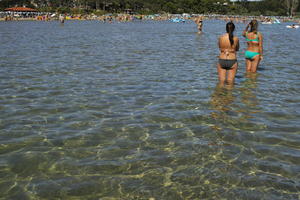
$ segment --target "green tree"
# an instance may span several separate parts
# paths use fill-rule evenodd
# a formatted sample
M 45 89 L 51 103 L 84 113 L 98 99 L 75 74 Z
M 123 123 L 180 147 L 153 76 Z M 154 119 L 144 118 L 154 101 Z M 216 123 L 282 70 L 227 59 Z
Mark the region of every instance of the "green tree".
M 205 14 L 209 13 L 230 14 L 237 14 L 250 15 L 248 14 L 258 15 L 262 14 L 266 15 L 270 14 L 277 15 L 284 15 L 293 16 L 299 8 L 299 0 L 266 0 L 258 2 L 251 2 L 241 1 L 233 4 L 228 0 L 0 0 L 0 8 L 3 9 L 8 7 L 17 6 L 37 7 L 43 10 L 54 10 L 59 9 L 59 11 L 68 12 L 66 11 L 75 12 L 91 12 L 96 9 L 98 12 L 122 12 L 126 9 L 131 9 L 135 12 L 140 13 L 158 13 L 162 12 L 177 13 L 198 13 Z M 229 5 L 224 5 L 225 2 Z M 77 8 L 74 10 L 71 8 Z

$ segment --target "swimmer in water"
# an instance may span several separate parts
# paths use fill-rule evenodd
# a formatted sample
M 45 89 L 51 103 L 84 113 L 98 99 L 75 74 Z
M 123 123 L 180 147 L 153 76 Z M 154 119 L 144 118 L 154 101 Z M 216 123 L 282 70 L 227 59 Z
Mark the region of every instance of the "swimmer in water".
M 238 37 L 234 36 L 233 33 L 235 29 L 235 27 L 234 23 L 230 22 L 229 21 L 226 25 L 226 31 L 227 33 L 219 37 L 218 45 L 220 50 L 219 61 L 217 65 L 218 74 L 220 83 L 223 84 L 226 80 L 226 74 L 227 76 L 227 81 L 229 84 L 233 84 L 237 70 L 238 66 L 236 52 L 239 51 L 239 41 Z
M 245 30 L 243 31 L 243 35 L 246 39 L 248 47 L 245 53 L 246 63 L 246 71 L 249 72 L 256 72 L 259 64 L 260 62 L 263 58 L 263 38 L 262 34 L 258 31 L 258 24 L 257 20 L 252 20 L 247 26 Z M 248 30 L 249 28 L 250 26 L 250 30 Z

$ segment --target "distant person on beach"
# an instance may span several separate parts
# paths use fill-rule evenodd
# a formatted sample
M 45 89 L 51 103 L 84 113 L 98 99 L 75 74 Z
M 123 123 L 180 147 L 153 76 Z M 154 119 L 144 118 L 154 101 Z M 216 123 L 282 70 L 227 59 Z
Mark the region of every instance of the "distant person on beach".
M 217 65 L 218 74 L 220 83 L 222 83 L 223 84 L 226 80 L 226 74 L 227 76 L 227 82 L 233 85 L 238 66 L 236 52 L 239 51 L 239 41 L 238 37 L 234 36 L 233 33 L 235 29 L 235 27 L 234 23 L 230 22 L 229 21 L 226 25 L 226 31 L 227 33 L 219 37 L 218 45 L 220 50 L 219 61 Z
M 249 72 L 256 72 L 259 64 L 260 62 L 263 58 L 263 38 L 262 34 L 258 31 L 258 24 L 257 20 L 252 20 L 246 27 L 244 31 L 243 30 L 243 35 L 246 39 L 248 47 L 245 53 L 246 63 L 246 71 Z M 248 30 L 249 28 L 250 26 L 250 30 Z
M 196 18 L 195 22 L 197 25 L 198 32 L 199 34 L 202 33 L 203 21 L 202 17 L 200 16 L 197 18 Z

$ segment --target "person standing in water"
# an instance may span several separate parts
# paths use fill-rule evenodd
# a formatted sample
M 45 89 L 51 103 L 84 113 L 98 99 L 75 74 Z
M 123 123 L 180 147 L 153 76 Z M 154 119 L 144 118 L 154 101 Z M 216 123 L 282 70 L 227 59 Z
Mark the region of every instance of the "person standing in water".
M 196 18 L 195 22 L 197 25 L 198 32 L 199 34 L 202 33 L 203 20 L 201 16 L 197 17 L 199 18 Z
M 63 24 L 65 20 L 65 16 L 61 14 L 60 16 L 59 14 L 59 20 L 61 24 Z
M 218 74 L 220 83 L 224 84 L 226 80 L 226 74 L 227 76 L 227 81 L 229 84 L 233 84 L 237 70 L 238 66 L 236 52 L 239 51 L 239 41 L 238 37 L 234 36 L 233 33 L 235 29 L 235 27 L 234 23 L 230 22 L 229 21 L 226 25 L 226 31 L 227 33 L 219 37 L 218 45 L 220 50 L 219 61 L 217 65 Z
M 258 24 L 257 20 L 252 20 L 246 27 L 244 31 L 243 30 L 243 35 L 246 39 L 248 47 L 245 53 L 246 63 L 246 71 L 249 72 L 256 72 L 259 64 L 260 62 L 263 58 L 263 38 L 262 34 L 258 31 Z M 249 28 L 250 26 L 250 30 L 248 30 Z

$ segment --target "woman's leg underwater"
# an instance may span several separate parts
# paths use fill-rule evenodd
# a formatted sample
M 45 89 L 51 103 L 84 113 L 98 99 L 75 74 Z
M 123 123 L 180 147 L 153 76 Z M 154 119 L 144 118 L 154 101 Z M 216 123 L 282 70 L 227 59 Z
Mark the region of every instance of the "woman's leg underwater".
M 226 78 L 226 70 L 221 68 L 221 66 L 218 62 L 217 66 L 219 81 L 220 82 L 225 82 Z
M 238 64 L 237 61 L 229 71 L 228 69 L 228 73 L 227 78 L 228 83 L 233 84 L 235 79 L 235 76 L 238 68 Z
M 255 73 L 257 70 L 258 66 L 260 62 L 260 56 L 258 55 L 256 56 L 255 56 L 251 62 L 251 72 Z
M 246 72 L 251 72 L 251 68 L 252 64 L 250 59 L 246 59 Z

